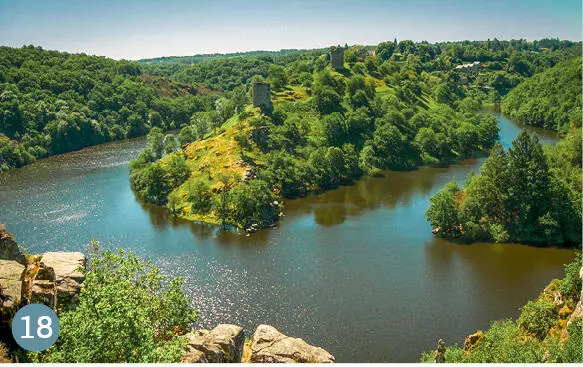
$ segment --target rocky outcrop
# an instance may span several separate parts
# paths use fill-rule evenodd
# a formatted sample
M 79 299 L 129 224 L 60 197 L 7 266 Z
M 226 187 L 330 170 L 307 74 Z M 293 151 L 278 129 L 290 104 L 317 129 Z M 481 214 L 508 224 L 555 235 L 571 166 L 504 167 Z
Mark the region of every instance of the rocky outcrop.
M 78 293 L 85 277 L 81 270 L 85 268 L 86 264 L 86 258 L 84 254 L 79 252 L 48 252 L 43 254 L 40 262 L 41 266 L 48 268 L 52 268 L 54 272 L 56 286 L 58 295 L 69 297 Z
M 26 260 L 20 249 L 18 245 L 11 234 L 0 229 L 0 260 L 12 260 L 24 265 Z
M 20 304 L 22 296 L 22 284 L 25 266 L 13 260 L 0 260 L 0 303 L 2 307 L 2 312 L 3 320 L 5 315 L 10 315 L 15 308 Z
M 245 339 L 243 329 L 239 326 L 227 324 L 221 324 L 211 330 L 198 330 L 192 333 L 185 334 L 188 341 L 188 351 L 182 358 L 182 363 L 198 363 L 202 362 L 209 363 L 240 363 L 243 351 L 244 339 Z
M 81 288 L 82 283 L 85 277 L 82 271 L 86 266 L 86 256 L 79 252 L 48 252 L 41 255 L 30 255 L 24 256 L 20 250 L 12 235 L 5 231 L 0 231 L 0 309 L 3 321 L 9 321 L 13 314 L 20 306 L 30 303 L 42 303 L 56 310 L 75 303 Z
M 248 350 L 245 354 L 247 359 L 242 362 L 261 363 L 331 363 L 335 362 L 334 357 L 324 349 L 310 345 L 301 339 L 289 337 L 283 334 L 273 327 L 268 325 L 260 325 L 256 330 L 252 337 L 248 346 Z

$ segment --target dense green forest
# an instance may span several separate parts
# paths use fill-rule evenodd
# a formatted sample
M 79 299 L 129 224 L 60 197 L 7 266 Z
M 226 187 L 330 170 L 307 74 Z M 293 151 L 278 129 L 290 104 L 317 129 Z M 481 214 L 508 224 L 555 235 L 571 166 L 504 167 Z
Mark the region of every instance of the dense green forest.
M 506 152 L 500 144 L 495 145 L 490 155 L 481 168 L 479 175 L 470 174 L 461 189 L 456 182 L 452 182 L 430 199 L 431 203 L 426 214 L 436 231 L 445 236 L 459 237 L 468 242 L 483 240 L 501 242 L 516 241 L 558 245 L 581 244 L 581 179 L 582 175 L 581 130 L 581 57 L 574 57 L 527 79 L 503 98 L 501 109 L 522 123 L 563 131 L 567 136 L 555 146 L 542 146 L 536 137 L 523 131 Z
M 117 61 L 101 57 L 44 50 L 39 47 L 27 46 L 20 48 L 0 47 L 0 171 L 21 166 L 40 158 L 112 140 L 144 135 L 154 126 L 164 130 L 190 125 L 194 113 L 215 110 L 215 102 L 219 96 L 211 91 L 230 92 L 239 87 L 247 88 L 255 77 L 269 78 L 276 84 L 303 85 L 310 89 L 314 73 L 322 71 L 329 63 L 322 50 L 282 50 L 278 52 L 261 51 L 220 55 L 197 55 L 190 57 L 172 57 L 152 59 L 141 62 Z M 421 91 L 451 105 L 452 94 L 460 97 L 467 95 L 483 101 L 498 102 L 501 96 L 525 78 L 581 53 L 580 43 L 551 39 L 529 42 L 522 40 L 501 41 L 495 40 L 430 44 L 407 41 L 384 42 L 376 46 L 346 46 L 345 57 L 348 66 L 357 74 L 373 76 L 400 88 L 400 92 L 410 99 Z M 466 75 L 455 71 L 455 65 L 476 60 L 485 64 L 480 72 Z M 470 85 L 462 86 L 467 77 Z M 374 49 L 376 56 L 367 55 Z M 435 89 L 443 81 L 445 85 Z
M 479 175 L 469 174 L 462 189 L 454 180 L 432 197 L 426 215 L 428 219 L 440 234 L 448 236 L 459 237 L 466 241 L 527 242 L 560 245 L 581 244 L 581 176 L 581 128 L 570 130 L 567 137 L 555 146 L 542 146 L 536 137 L 524 131 L 518 136 L 509 150 L 505 151 L 498 142 L 494 147 L 490 155 L 481 167 Z
M 107 58 L 43 50 L 38 47 L 27 46 L 19 49 L 0 46 L 0 171 L 24 165 L 42 157 L 62 153 L 113 140 L 145 135 L 151 128 L 172 129 L 189 122 L 191 115 L 195 112 L 213 108 L 216 96 L 198 92 L 194 87 L 156 77 L 143 75 L 138 63 L 112 60 Z
M 543 290 L 535 301 L 530 301 L 522 307 L 519 317 L 515 320 L 510 319 L 493 322 L 489 330 L 484 332 L 479 331 L 469 336 L 464 344 L 463 348 L 455 345 L 446 348 L 444 355 L 442 350 L 441 358 L 445 357 L 445 363 L 579 363 L 583 360 L 582 349 L 582 317 L 574 315 L 576 308 L 581 296 L 581 280 L 579 273 L 581 266 L 581 254 L 577 253 L 576 258 L 570 263 L 565 265 L 565 276 L 561 279 L 555 279 Z M 429 363 L 435 362 L 438 353 L 430 352 L 422 355 L 421 361 Z
M 502 111 L 516 121 L 523 124 L 532 125 L 565 132 L 572 126 L 581 127 L 582 115 L 581 109 L 582 103 L 582 57 L 577 57 L 559 64 L 554 67 L 536 75 L 522 83 L 503 98 L 501 105 Z
M 363 174 L 376 174 L 385 169 L 406 170 L 427 164 L 443 164 L 480 153 L 492 147 L 496 141 L 498 129 L 492 115 L 477 113 L 483 104 L 499 103 L 501 95 L 524 79 L 564 61 L 580 50 L 580 44 L 555 40 L 534 41 L 494 41 L 433 44 L 406 41 L 381 43 L 376 48 L 357 46 L 345 47 L 345 69 L 335 71 L 330 67 L 329 54 L 317 50 L 272 57 L 224 59 L 187 66 L 177 66 L 173 63 L 150 65 L 148 72 L 187 83 L 203 83 L 215 89 L 231 92 L 217 100 L 215 111 L 194 114 L 189 125 L 180 132 L 178 144 L 158 130 L 149 135 L 149 148 L 130 165 L 132 183 L 139 196 L 149 201 L 167 205 L 172 212 L 186 218 L 233 225 L 243 228 L 259 228 L 275 223 L 281 210 L 281 198 L 290 198 L 348 183 Z M 251 84 L 266 79 L 272 86 L 274 109 L 261 111 L 248 105 Z M 479 60 L 472 70 L 455 66 L 470 60 Z

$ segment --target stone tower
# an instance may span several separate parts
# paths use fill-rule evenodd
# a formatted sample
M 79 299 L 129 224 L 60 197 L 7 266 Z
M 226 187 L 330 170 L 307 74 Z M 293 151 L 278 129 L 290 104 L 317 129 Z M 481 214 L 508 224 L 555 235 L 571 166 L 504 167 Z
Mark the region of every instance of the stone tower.
M 344 48 L 340 47 L 332 47 L 330 51 L 330 61 L 333 69 L 338 70 L 344 69 Z
M 270 87 L 269 83 L 262 82 L 258 82 L 253 84 L 253 107 L 260 107 L 263 109 L 271 109 L 272 107 Z

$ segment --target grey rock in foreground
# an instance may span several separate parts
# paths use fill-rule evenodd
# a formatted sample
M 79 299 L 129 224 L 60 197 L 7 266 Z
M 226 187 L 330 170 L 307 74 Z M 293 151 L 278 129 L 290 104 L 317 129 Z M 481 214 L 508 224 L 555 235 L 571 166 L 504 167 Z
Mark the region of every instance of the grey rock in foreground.
M 321 348 L 313 346 L 307 343 L 303 339 L 289 337 L 283 334 L 273 327 L 268 325 L 260 325 L 256 330 L 250 341 L 246 355 L 248 359 L 243 362 L 261 363 L 334 363 L 336 359 L 329 353 Z
M 6 311 L 8 312 L 20 304 L 22 295 L 22 286 L 23 274 L 25 270 L 25 266 L 13 260 L 0 260 L 0 305 L 3 312 Z
M 244 333 L 242 328 L 235 325 L 225 324 L 221 324 L 211 330 L 198 330 L 192 333 L 185 334 L 188 341 L 188 351 L 182 358 L 182 363 L 195 363 L 199 362 L 214 363 L 239 363 L 241 360 L 244 342 Z
M 85 278 L 83 273 L 79 270 L 86 267 L 86 256 L 80 252 L 48 252 L 43 254 L 40 261 L 41 265 L 54 270 L 56 287 L 58 295 L 63 295 L 70 296 L 76 294 L 81 289 L 81 284 Z

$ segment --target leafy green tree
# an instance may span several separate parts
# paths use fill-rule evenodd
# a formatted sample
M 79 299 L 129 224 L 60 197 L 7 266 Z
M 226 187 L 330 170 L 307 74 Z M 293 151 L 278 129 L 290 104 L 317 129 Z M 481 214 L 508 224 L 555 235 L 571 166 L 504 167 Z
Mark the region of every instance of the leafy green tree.
M 211 189 L 210 185 L 208 181 L 202 178 L 193 178 L 187 182 L 186 187 L 187 197 L 187 201 L 191 204 L 191 208 L 193 212 L 201 214 L 207 213 L 211 210 L 212 206 L 212 198 Z
M 282 66 L 278 65 L 272 65 L 269 69 L 269 75 L 268 79 L 272 86 L 274 90 L 278 91 L 283 89 L 288 83 L 288 79 L 287 74 L 285 70 Z
M 170 156 L 167 162 L 167 171 L 168 183 L 171 188 L 175 188 L 179 186 L 188 179 L 191 173 L 190 168 L 187 163 L 183 152 L 178 152 Z
M 449 183 L 440 191 L 430 198 L 430 204 L 425 214 L 427 219 L 432 225 L 432 227 L 441 229 L 439 231 L 448 232 L 457 231 L 460 222 L 459 219 L 459 201 L 458 197 L 460 193 L 460 189 L 456 181 L 454 180 Z
M 233 206 L 230 216 L 233 223 L 243 228 L 249 228 L 251 225 L 256 224 L 263 227 L 274 222 L 279 212 L 279 207 L 273 203 L 277 201 L 277 197 L 273 194 L 272 190 L 267 183 L 261 180 L 256 179 L 245 183 L 240 184 L 231 190 L 230 195 L 231 202 Z
M 171 134 L 168 134 L 164 136 L 163 144 L 164 146 L 164 153 L 169 154 L 175 151 L 179 148 L 178 143 L 175 137 Z
M 167 283 L 159 271 L 148 262 L 143 262 L 133 254 L 121 250 L 117 252 L 109 251 L 99 252 L 97 243 L 93 241 L 94 251 L 91 255 L 78 305 L 73 309 L 60 313 L 60 335 L 55 345 L 36 357 L 39 361 L 55 363 L 143 363 L 178 362 L 186 346 L 186 340 L 180 334 L 189 330 L 190 326 L 197 319 L 197 312 L 189 306 L 188 298 L 184 294 L 182 289 L 183 279 L 178 277 Z
M 164 143 L 164 136 L 162 130 L 158 128 L 152 128 L 150 132 L 148 133 L 147 138 L 148 146 L 154 154 L 156 160 L 161 158 L 163 155 L 165 146 Z

